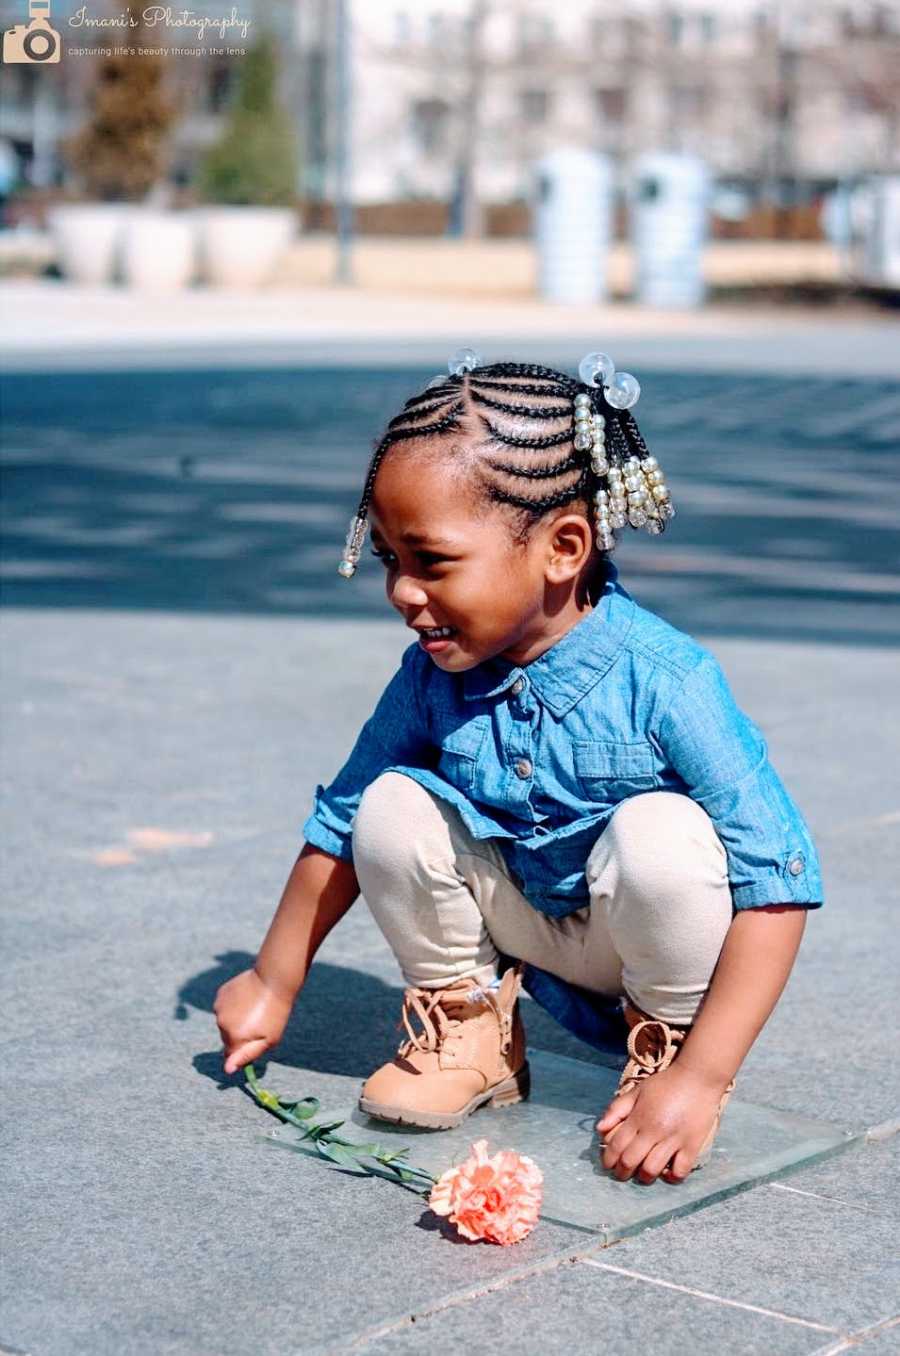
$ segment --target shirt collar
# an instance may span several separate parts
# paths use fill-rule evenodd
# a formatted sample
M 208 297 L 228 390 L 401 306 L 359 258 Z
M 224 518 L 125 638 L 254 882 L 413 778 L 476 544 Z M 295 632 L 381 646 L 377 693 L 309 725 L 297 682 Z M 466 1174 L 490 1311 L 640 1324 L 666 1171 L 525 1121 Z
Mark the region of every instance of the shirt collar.
M 609 573 L 602 595 L 591 612 L 567 632 L 548 650 L 529 664 L 520 666 L 498 656 L 484 662 L 463 674 L 463 695 L 466 700 L 491 698 L 506 690 L 520 675 L 526 676 L 541 702 L 558 717 L 564 717 L 580 699 L 611 668 L 633 624 L 635 602 L 618 581 L 618 570 L 610 561 L 607 566 Z

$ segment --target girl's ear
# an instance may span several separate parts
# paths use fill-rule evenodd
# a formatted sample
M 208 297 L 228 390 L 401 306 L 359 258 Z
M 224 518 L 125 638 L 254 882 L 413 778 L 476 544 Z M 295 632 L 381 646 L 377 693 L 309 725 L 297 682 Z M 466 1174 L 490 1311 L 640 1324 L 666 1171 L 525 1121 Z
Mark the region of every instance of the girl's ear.
M 579 514 L 567 513 L 553 523 L 548 542 L 548 568 L 551 572 L 552 582 L 563 582 L 578 575 L 591 556 L 593 545 L 593 535 L 591 527 L 585 517 Z

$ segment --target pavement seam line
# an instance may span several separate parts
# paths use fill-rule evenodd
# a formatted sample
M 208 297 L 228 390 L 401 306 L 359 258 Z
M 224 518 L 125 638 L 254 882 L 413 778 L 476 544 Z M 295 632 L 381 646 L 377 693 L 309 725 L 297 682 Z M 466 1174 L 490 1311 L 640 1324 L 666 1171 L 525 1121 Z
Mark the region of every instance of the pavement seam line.
M 839 1334 L 841 1330 L 833 1326 L 815 1322 L 753 1304 L 730 1299 L 697 1289 L 610 1264 L 605 1264 L 586 1257 L 579 1260 L 582 1264 L 629 1278 L 676 1291 L 722 1305 L 752 1312 L 777 1319 L 784 1322 L 827 1333 Z
M 771 1188 L 813 1199 L 840 1205 L 844 1207 L 858 1210 L 867 1213 L 878 1214 L 882 1213 L 869 1206 L 861 1205 L 851 1201 L 793 1187 L 776 1182 L 768 1184 Z
M 596 1243 L 577 1252 L 569 1248 L 512 1272 L 492 1282 L 452 1293 L 401 1318 L 387 1320 L 376 1328 L 346 1339 L 338 1345 L 322 1348 L 330 1356 L 337 1356 L 341 1353 L 355 1351 L 382 1337 L 407 1328 L 421 1320 L 511 1286 L 535 1276 L 558 1270 L 567 1264 L 574 1264 L 584 1259 L 589 1252 L 610 1246 L 598 1238 Z
M 809 1356 L 838 1356 L 842 1353 L 860 1346 L 871 1337 L 877 1336 L 900 1324 L 900 1315 L 896 1315 L 859 1330 L 842 1338 L 838 1342 L 817 1350 Z

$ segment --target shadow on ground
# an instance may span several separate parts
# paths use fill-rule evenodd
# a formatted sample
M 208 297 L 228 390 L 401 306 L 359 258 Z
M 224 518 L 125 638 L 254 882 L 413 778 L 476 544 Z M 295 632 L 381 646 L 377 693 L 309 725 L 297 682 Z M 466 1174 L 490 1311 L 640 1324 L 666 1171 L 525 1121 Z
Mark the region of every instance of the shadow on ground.
M 7 376 L 0 384 L 4 410 L 3 599 L 7 605 L 269 614 L 398 620 L 384 597 L 382 567 L 367 555 L 352 582 L 339 578 L 336 568 L 375 442 L 389 417 L 432 375 L 431 369 L 132 372 Z M 661 540 L 628 531 L 616 554 L 623 582 L 639 601 L 690 632 L 857 644 L 894 645 L 900 636 L 900 564 L 896 551 L 898 480 L 892 448 L 900 431 L 900 383 L 677 373 L 642 373 L 641 428 L 667 474 L 679 515 Z
M 365 1079 L 382 1063 L 390 1059 L 405 1034 L 400 1021 L 403 990 L 362 971 L 326 963 L 314 963 L 281 1042 L 272 1053 L 280 1065 Z M 221 984 L 254 964 L 255 956 L 243 951 L 227 951 L 216 956 L 214 965 L 186 980 L 178 993 L 174 1014 L 175 1020 L 187 1020 L 190 1008 L 211 1013 L 216 994 Z M 588 1063 L 607 1064 L 592 1048 L 566 1032 L 532 1000 L 523 997 L 522 1008 L 528 1044 L 578 1059 Z M 222 1049 L 198 1054 L 193 1061 L 198 1072 L 226 1090 L 244 1077 L 224 1075 Z M 264 1069 L 266 1060 L 259 1060 L 256 1068 Z

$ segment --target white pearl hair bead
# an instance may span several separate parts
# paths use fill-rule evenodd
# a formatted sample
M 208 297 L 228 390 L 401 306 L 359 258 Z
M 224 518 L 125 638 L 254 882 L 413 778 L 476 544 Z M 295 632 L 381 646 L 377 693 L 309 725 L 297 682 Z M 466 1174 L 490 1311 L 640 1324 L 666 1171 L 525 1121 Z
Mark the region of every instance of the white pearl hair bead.
M 473 348 L 465 347 L 455 351 L 448 361 L 448 370 L 451 375 L 460 375 L 482 365 L 481 355 Z
M 586 355 L 579 364 L 579 377 L 585 385 L 593 386 L 602 385 L 606 387 L 615 375 L 615 363 L 609 355 L 601 352 L 593 352 Z M 599 383 L 597 377 L 601 378 Z
M 606 386 L 605 393 L 607 403 L 614 408 L 624 410 L 632 408 L 637 402 L 640 396 L 640 384 L 632 374 L 624 372 L 618 372 L 613 377 L 610 383 Z

